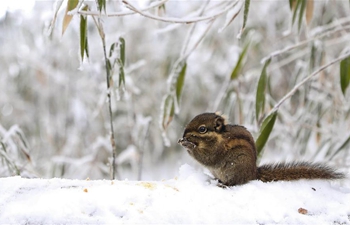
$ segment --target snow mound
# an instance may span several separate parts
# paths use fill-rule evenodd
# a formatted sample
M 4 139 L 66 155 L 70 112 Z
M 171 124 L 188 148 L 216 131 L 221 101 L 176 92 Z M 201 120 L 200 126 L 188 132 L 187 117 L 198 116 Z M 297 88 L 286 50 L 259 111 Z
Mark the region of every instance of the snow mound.
M 161 181 L 125 181 L 91 180 L 45 179 L 26 179 L 19 177 L 0 178 L 0 223 L 23 224 L 153 224 L 312 224 L 350 224 L 350 184 L 349 180 L 333 182 L 316 180 L 312 181 L 303 180 L 291 182 L 278 182 L 264 183 L 260 181 L 253 181 L 245 185 L 226 188 L 216 187 L 216 181 L 187 165 L 180 167 L 179 177 L 171 180 Z

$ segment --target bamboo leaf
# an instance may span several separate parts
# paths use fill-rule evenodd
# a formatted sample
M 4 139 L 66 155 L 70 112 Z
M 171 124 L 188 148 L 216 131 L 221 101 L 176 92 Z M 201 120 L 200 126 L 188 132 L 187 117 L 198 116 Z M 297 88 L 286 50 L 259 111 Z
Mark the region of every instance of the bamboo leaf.
M 293 10 L 295 6 L 295 1 L 297 0 L 289 0 L 289 5 L 291 10 L 293 11 Z
M 111 59 L 108 59 L 107 62 L 107 68 L 109 71 L 111 75 L 112 68 L 112 64 Z
M 64 0 L 59 0 L 57 1 L 56 1 L 55 5 L 54 14 L 52 19 L 50 23 L 50 25 L 48 29 L 48 33 L 50 37 L 50 39 L 53 33 L 53 31 L 55 27 L 58 13 L 60 8 L 61 8 L 63 1 Z
M 163 111 L 162 126 L 162 127 L 165 131 L 172 120 L 175 112 L 175 106 L 173 96 L 169 95 L 167 95 L 164 100 L 163 107 L 162 106 Z
M 106 0 L 97 0 L 96 2 L 98 6 L 98 10 L 101 12 L 103 9 L 106 13 Z
M 179 104 L 182 91 L 184 83 L 186 72 L 187 67 L 187 63 L 185 62 L 178 76 L 176 83 L 176 99 L 178 104 Z
M 240 55 L 235 67 L 232 72 L 230 78 L 232 80 L 236 79 L 241 71 L 242 66 L 243 62 L 243 58 L 244 59 L 247 52 L 249 45 L 249 41 L 244 47 L 241 54 Z
M 241 29 L 241 33 L 243 31 L 246 25 L 247 20 L 249 12 L 250 2 L 250 0 L 245 0 L 244 11 L 243 20 L 243 24 Z
M 301 2 L 301 4 L 299 12 L 298 28 L 298 31 L 300 31 L 301 26 L 303 18 L 304 13 L 306 6 L 306 1 L 308 0 L 300 0 Z
M 166 8 L 165 4 L 163 4 L 158 7 L 158 11 L 163 11 L 165 13 L 166 12 Z
M 266 143 L 272 130 L 276 119 L 278 114 L 278 111 L 276 110 L 267 116 L 264 120 L 260 129 L 259 135 L 256 141 L 257 154 L 260 156 L 262 152 L 262 150 Z
M 87 17 L 81 15 L 80 18 L 80 53 L 82 61 L 84 60 L 84 54 L 85 52 L 88 58 L 89 56 L 88 45 L 87 28 Z M 87 12 L 88 6 L 86 6 L 82 9 Z
M 341 89 L 344 96 L 345 96 L 346 90 L 348 88 L 350 81 L 350 57 L 348 57 L 346 58 L 340 62 L 340 79 Z
M 110 48 L 109 55 L 109 57 L 112 57 L 113 53 L 114 52 L 116 47 L 118 43 L 113 43 Z
M 116 59 L 118 60 L 119 68 L 119 88 L 121 85 L 125 85 L 125 79 L 124 66 L 122 64 L 121 59 Z
M 314 1 L 312 0 L 306 0 L 306 9 L 305 16 L 307 25 L 309 25 L 312 19 L 313 15 L 314 5 Z
M 67 5 L 65 13 L 63 20 L 62 29 L 62 35 L 63 35 L 66 29 L 70 23 L 72 19 L 73 16 L 72 15 L 68 15 L 68 12 L 76 8 L 79 2 L 79 0 L 68 0 L 67 3 Z
M 309 66 L 311 72 L 315 67 L 316 63 L 316 59 L 317 49 L 315 43 L 312 43 L 311 49 L 310 60 L 310 64 Z
M 259 119 L 261 112 L 263 112 L 265 105 L 266 84 L 267 82 L 267 71 L 266 73 L 267 68 L 271 61 L 271 58 L 265 62 L 265 63 L 263 68 L 259 79 L 258 84 L 256 95 L 256 120 L 259 121 Z
M 113 73 L 112 71 L 116 62 L 117 58 L 115 57 L 113 57 L 114 52 L 116 51 L 116 46 L 119 44 L 115 42 L 116 43 L 113 43 L 110 47 L 109 53 L 109 57 L 107 61 L 107 65 L 111 75 Z
M 85 46 L 85 52 L 88 59 L 89 57 L 89 50 L 88 39 L 88 35 L 86 35 Z
M 120 53 L 120 58 L 123 66 L 125 66 L 125 42 L 124 38 L 120 37 L 119 39 Z
M 124 38 L 120 37 L 119 40 L 120 53 L 118 61 L 119 63 L 119 88 L 121 85 L 125 85 L 125 75 L 124 71 L 125 61 L 125 42 Z
M 302 1 L 304 0 L 295 0 L 295 1 L 293 1 L 292 5 L 293 13 L 292 20 L 292 24 L 294 24 L 296 17 L 301 1 Z M 294 2 L 296 1 L 296 3 Z

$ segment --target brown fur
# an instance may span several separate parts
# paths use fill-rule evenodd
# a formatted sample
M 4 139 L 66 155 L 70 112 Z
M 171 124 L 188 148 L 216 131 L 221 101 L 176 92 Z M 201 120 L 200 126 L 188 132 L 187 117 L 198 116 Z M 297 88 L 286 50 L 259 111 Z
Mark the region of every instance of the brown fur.
M 186 127 L 183 136 L 178 142 L 187 149 L 189 154 L 200 163 L 208 168 L 217 179 L 223 184 L 229 186 L 243 184 L 251 180 L 258 179 L 265 182 L 281 180 L 312 179 L 339 179 L 344 177 L 344 174 L 336 172 L 329 167 L 319 164 L 311 164 L 306 162 L 294 163 L 288 163 L 270 164 L 257 167 L 256 164 L 257 157 L 255 143 L 253 138 L 249 131 L 243 126 L 227 124 L 226 119 L 216 113 L 204 113 L 195 117 Z

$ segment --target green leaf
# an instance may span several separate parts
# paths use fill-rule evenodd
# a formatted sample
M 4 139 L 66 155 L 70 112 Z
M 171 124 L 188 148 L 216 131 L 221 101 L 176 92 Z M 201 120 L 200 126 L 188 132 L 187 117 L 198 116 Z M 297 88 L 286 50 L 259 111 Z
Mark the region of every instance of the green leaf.
M 298 10 L 301 2 L 302 1 L 304 0 L 296 0 L 296 4 L 293 10 L 295 11 L 293 11 L 292 24 L 294 24 Z M 292 5 L 292 7 L 294 3 L 295 4 L 294 2 Z
M 310 66 L 309 64 L 310 70 L 311 71 L 315 68 L 316 62 L 316 56 L 318 52 L 314 42 L 313 42 L 311 47 L 310 62 Z
M 256 95 L 256 120 L 259 121 L 259 118 L 262 111 L 263 113 L 263 111 L 265 107 L 265 100 L 266 88 L 267 78 L 267 74 L 266 70 L 271 61 L 271 58 L 269 58 L 265 63 L 260 76 L 258 83 Z
M 257 151 L 258 156 L 260 156 L 262 152 L 262 150 L 266 143 L 272 130 L 276 119 L 278 114 L 278 111 L 276 110 L 269 114 L 264 120 L 260 129 L 259 135 L 256 141 L 256 145 Z
M 88 36 L 86 33 L 85 47 L 85 52 L 88 59 L 89 57 L 89 49 L 88 40 Z
M 290 1 L 290 6 L 292 7 L 293 11 L 292 23 L 293 25 L 296 19 L 298 13 L 298 31 L 300 31 L 301 25 L 303 20 L 303 16 L 305 13 L 306 5 L 308 0 L 296 0 L 296 3 L 292 1 Z M 311 10 L 311 7 L 308 8 Z M 295 4 L 295 8 L 294 6 Z M 309 19 L 308 17 L 307 19 Z
M 179 104 L 182 91 L 184 83 L 186 72 L 187 67 L 187 63 L 185 62 L 177 78 L 176 85 L 176 95 L 177 103 Z
M 306 1 L 308 0 L 300 0 L 301 2 L 301 4 L 299 14 L 298 27 L 298 31 L 300 31 L 301 26 L 303 19 L 304 12 L 306 7 Z
M 289 0 L 289 4 L 291 11 L 293 8 L 293 4 L 295 0 Z
M 100 12 L 103 10 L 106 12 L 106 0 L 97 0 L 97 2 L 98 8 Z
M 121 85 L 125 85 L 125 75 L 124 71 L 125 61 L 125 42 L 124 38 L 120 37 L 119 40 L 120 53 L 119 57 L 121 57 L 118 59 L 119 65 L 119 88 Z
M 117 43 L 113 43 L 110 48 L 109 55 L 110 58 L 113 54 L 113 52 L 114 52 L 117 45 Z
M 163 4 L 158 7 L 158 11 L 163 11 L 165 15 L 166 9 L 166 8 L 165 4 Z
M 241 30 L 245 30 L 244 29 L 246 25 L 247 20 L 249 12 L 250 0 L 245 0 L 244 11 L 243 20 L 243 24 Z
M 117 59 L 113 57 L 112 59 L 113 53 L 114 52 L 116 51 L 116 46 L 119 44 L 115 42 L 116 43 L 113 43 L 110 47 L 109 53 L 109 57 L 107 61 L 107 68 L 109 69 L 110 73 L 111 74 Z
M 349 85 L 350 81 L 350 57 L 348 57 L 346 58 L 340 62 L 340 79 L 341 89 L 344 96 L 345 96 L 345 94 L 346 90 Z
M 86 52 L 88 58 L 88 51 L 87 34 L 87 17 L 83 16 L 80 16 L 80 53 L 82 61 L 83 61 L 84 57 L 84 53 Z
M 118 59 L 119 69 L 119 88 L 121 85 L 125 85 L 125 77 L 124 68 L 122 64 L 121 59 Z
M 123 66 L 125 66 L 125 42 L 124 38 L 120 37 L 119 39 L 120 51 L 120 58 Z
M 230 78 L 232 80 L 236 79 L 241 71 L 243 60 L 247 52 L 249 45 L 249 41 L 244 47 L 241 54 L 240 55 L 235 67 L 232 72 Z
M 76 8 L 79 2 L 79 0 L 68 0 L 67 3 L 67 5 L 65 13 L 63 20 L 62 29 L 62 35 L 63 35 L 66 29 L 70 23 L 72 19 L 73 16 L 72 15 L 68 15 L 68 12 Z

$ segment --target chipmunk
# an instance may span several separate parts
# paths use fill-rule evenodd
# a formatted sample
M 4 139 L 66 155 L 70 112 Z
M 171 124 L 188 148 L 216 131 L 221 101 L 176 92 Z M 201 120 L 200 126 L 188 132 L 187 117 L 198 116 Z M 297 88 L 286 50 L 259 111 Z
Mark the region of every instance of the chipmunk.
M 250 132 L 244 126 L 227 124 L 223 117 L 215 113 L 204 113 L 195 117 L 186 127 L 182 138 L 178 140 L 178 143 L 185 147 L 190 155 L 201 164 L 208 168 L 214 177 L 218 179 L 220 183 L 226 186 L 240 185 L 256 179 L 265 182 L 284 180 L 311 179 L 340 179 L 346 176 L 342 173 L 338 172 L 327 166 L 318 163 L 298 162 L 270 164 L 264 165 L 257 167 L 256 163 L 257 159 L 257 154 L 254 140 Z

